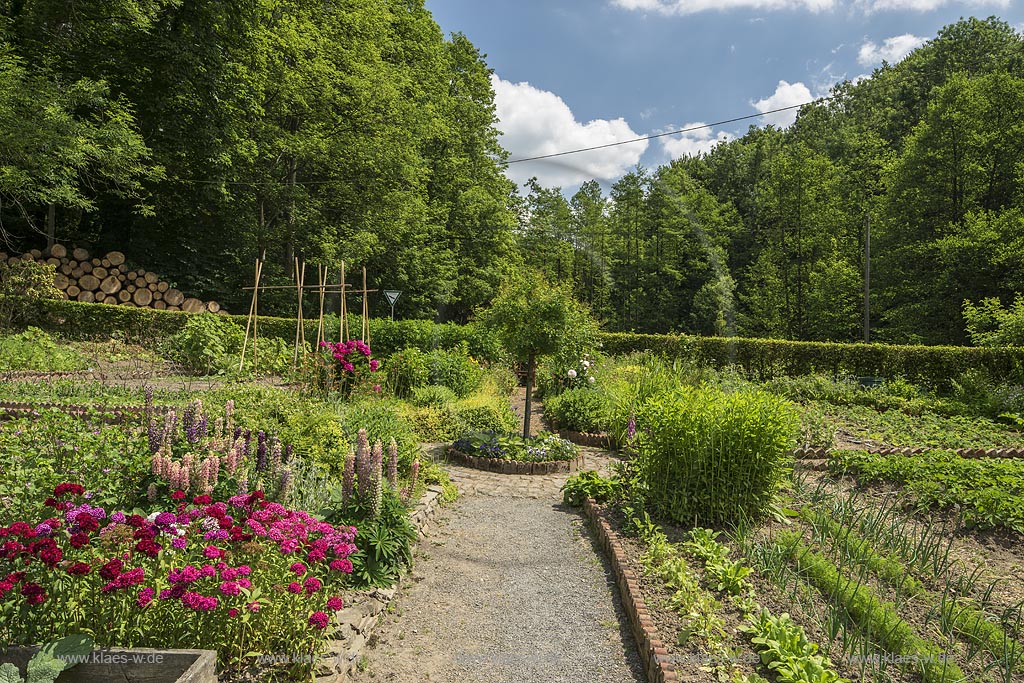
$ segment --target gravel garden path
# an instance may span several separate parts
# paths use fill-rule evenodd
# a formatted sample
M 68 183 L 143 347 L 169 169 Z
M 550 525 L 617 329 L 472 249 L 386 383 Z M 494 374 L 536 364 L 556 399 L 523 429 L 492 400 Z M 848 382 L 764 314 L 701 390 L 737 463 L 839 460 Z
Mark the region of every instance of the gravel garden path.
M 407 576 L 377 631 L 354 679 L 361 682 L 540 683 L 621 683 L 645 680 L 633 638 L 627 627 L 611 571 L 577 511 L 563 506 L 559 489 L 567 475 L 544 477 L 502 475 L 451 466 L 449 472 L 462 493 L 458 503 L 443 511 L 431 535 L 419 543 L 414 570 Z M 597 449 L 584 449 L 588 468 L 606 470 L 614 458 Z

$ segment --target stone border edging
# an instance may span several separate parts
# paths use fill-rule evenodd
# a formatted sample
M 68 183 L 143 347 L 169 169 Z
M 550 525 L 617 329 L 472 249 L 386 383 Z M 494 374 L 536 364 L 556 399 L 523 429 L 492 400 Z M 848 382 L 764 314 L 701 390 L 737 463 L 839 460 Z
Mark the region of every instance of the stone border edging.
M 350 598 L 346 606 L 336 617 L 339 627 L 327 650 L 319 661 L 319 668 L 315 670 L 315 683 L 340 683 L 346 680 L 359 663 L 361 657 L 378 625 L 381 616 L 389 606 L 406 576 L 404 572 L 394 586 L 384 589 L 374 589 Z M 428 486 L 426 492 L 408 516 L 417 529 L 417 542 L 430 534 L 443 490 L 440 486 Z
M 584 467 L 584 455 L 580 454 L 570 460 L 535 462 L 517 461 L 471 456 L 449 446 L 445 453 L 445 458 L 447 462 L 475 469 L 502 474 L 523 475 L 545 475 L 576 472 Z
M 594 500 L 589 498 L 582 503 L 584 512 L 610 562 L 640 655 L 645 673 L 650 683 L 671 683 L 679 680 L 647 608 L 646 602 L 640 591 L 636 575 L 629 566 L 627 557 L 621 545 L 618 535 L 598 513 Z
M 557 429 L 558 436 L 580 446 L 599 448 L 607 450 L 619 450 L 619 446 L 612 435 L 604 432 L 596 433 L 578 432 L 566 429 Z
M 901 448 L 884 448 L 850 449 L 848 450 L 865 450 L 870 453 L 880 455 L 918 455 L 934 451 L 951 451 L 962 458 L 1024 458 L 1024 449 L 1020 448 L 964 448 L 954 449 L 935 447 L 924 448 L 918 447 L 912 448 L 905 447 Z M 842 449 L 809 448 L 798 448 L 790 452 L 796 460 L 817 459 L 829 459 L 833 453 L 841 452 Z

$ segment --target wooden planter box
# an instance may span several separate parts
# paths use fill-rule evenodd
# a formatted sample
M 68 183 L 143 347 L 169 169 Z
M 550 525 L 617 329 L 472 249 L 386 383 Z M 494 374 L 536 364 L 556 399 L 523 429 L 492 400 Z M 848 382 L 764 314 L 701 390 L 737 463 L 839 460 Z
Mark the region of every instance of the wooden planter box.
M 217 662 L 216 653 L 211 650 L 175 650 L 140 648 L 105 648 L 94 650 L 87 661 L 83 661 L 61 673 L 56 683 L 109 683 L 117 681 L 130 681 L 134 683 L 217 683 L 216 666 Z M 17 666 L 24 678 L 27 664 L 38 648 L 15 646 L 0 653 L 0 663 L 10 662 Z

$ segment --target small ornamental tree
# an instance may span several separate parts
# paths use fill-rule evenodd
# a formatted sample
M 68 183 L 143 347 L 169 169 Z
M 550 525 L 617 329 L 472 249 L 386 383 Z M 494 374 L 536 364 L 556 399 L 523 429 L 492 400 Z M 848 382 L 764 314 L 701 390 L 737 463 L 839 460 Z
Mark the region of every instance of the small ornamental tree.
M 529 436 L 532 392 L 538 359 L 542 356 L 557 353 L 565 344 L 578 345 L 597 336 L 597 325 L 583 304 L 574 299 L 568 286 L 549 284 L 540 274 L 532 273 L 523 276 L 511 283 L 504 286 L 489 308 L 479 315 L 480 322 L 499 336 L 506 348 L 516 360 L 527 365 L 526 400 L 523 433 L 524 437 Z

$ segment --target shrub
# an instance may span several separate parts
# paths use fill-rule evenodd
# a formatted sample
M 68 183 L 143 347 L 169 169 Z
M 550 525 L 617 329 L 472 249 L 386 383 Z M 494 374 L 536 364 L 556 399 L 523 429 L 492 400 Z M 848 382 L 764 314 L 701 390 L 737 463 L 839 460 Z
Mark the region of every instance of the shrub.
M 786 473 L 799 424 L 795 408 L 788 401 L 762 391 L 740 391 L 727 393 L 715 388 L 683 386 L 649 400 L 637 412 L 636 423 L 638 432 L 636 466 L 654 512 L 681 523 L 716 524 L 736 522 L 744 518 L 757 519 L 766 513 Z
M 590 389 L 579 388 L 569 390 L 556 396 L 549 397 L 545 402 L 545 411 L 560 427 L 579 432 L 601 432 L 607 430 L 609 408 L 607 395 L 601 392 Z
M 403 472 L 408 472 L 413 461 L 419 453 L 419 440 L 412 426 L 401 413 L 400 405 L 395 401 L 371 399 L 344 404 L 339 410 L 344 434 L 349 443 L 355 443 L 360 429 L 366 429 L 370 441 L 388 443 L 392 437 L 397 441 L 399 448 L 400 465 Z
M 429 383 L 430 375 L 425 353 L 417 348 L 407 348 L 395 353 L 385 361 L 384 368 L 388 392 L 395 397 L 404 398 L 409 396 L 414 388 L 425 386 Z
M 444 404 L 440 405 L 428 405 L 411 409 L 406 413 L 407 417 L 420 441 L 427 442 L 440 442 L 451 441 L 465 430 L 465 425 L 452 404 Z
M 555 435 L 544 433 L 525 438 L 519 435 L 497 434 L 493 432 L 468 431 L 452 444 L 455 450 L 472 456 L 526 462 L 539 462 L 572 460 L 578 453 L 578 449 L 574 444 Z
M 518 430 L 520 421 L 512 411 L 510 404 L 503 398 L 481 392 L 459 402 L 455 408 L 457 417 L 461 422 L 465 430 L 492 431 L 499 433 L 510 433 Z
M 619 493 L 621 483 L 616 479 L 603 478 L 597 471 L 589 470 L 570 476 L 561 489 L 563 493 L 563 501 L 568 505 L 575 507 L 580 507 L 587 498 L 592 498 L 599 502 L 606 502 Z
M 224 317 L 211 314 L 202 314 L 190 317 L 182 330 L 169 338 L 164 345 L 165 352 L 169 358 L 181 366 L 183 370 L 190 374 L 203 374 L 208 375 L 228 371 L 227 355 L 241 348 L 245 331 L 241 327 Z
M 457 397 L 454 391 L 446 386 L 440 385 L 429 385 L 424 387 L 417 387 L 412 390 L 411 401 L 416 407 L 442 407 L 456 401 Z
M 65 295 L 53 285 L 56 272 L 55 266 L 33 261 L 18 260 L 11 263 L 0 264 L 0 329 L 8 329 L 17 323 L 34 320 L 34 305 L 46 299 L 57 300 Z
M 446 386 L 459 397 L 467 396 L 479 387 L 483 379 L 484 371 L 476 360 L 469 356 L 467 347 L 464 343 L 457 348 L 449 351 L 443 350 L 435 350 L 427 354 L 426 360 L 430 384 Z

